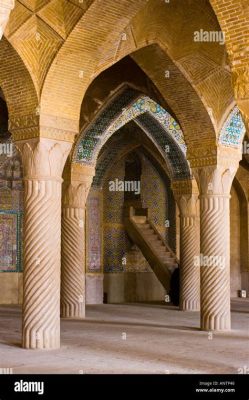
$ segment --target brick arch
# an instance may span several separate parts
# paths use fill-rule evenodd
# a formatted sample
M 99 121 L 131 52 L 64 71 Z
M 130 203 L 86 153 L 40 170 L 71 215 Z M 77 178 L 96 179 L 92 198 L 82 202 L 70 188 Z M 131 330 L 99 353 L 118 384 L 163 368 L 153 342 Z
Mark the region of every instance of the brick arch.
M 194 146 L 196 142 L 208 140 L 214 144 L 216 140 L 216 136 L 215 129 L 210 116 L 200 98 L 191 84 L 181 72 L 172 60 L 165 53 L 161 47 L 154 44 L 143 48 L 132 54 L 132 57 L 138 65 L 148 76 L 160 91 L 172 110 L 177 117 L 182 128 L 187 145 L 191 144 Z M 162 71 L 169 71 L 171 78 L 167 80 L 162 74 Z M 161 64 L 161 69 L 155 68 L 151 61 Z
M 128 86 L 133 89 L 148 96 L 160 104 L 163 108 L 167 109 L 174 118 L 177 119 L 173 111 L 153 83 L 148 77 L 130 56 L 127 56 L 97 76 L 89 86 L 83 100 L 81 108 L 80 127 L 80 131 L 87 128 L 88 124 L 94 119 L 98 111 L 106 104 L 108 104 L 110 97 L 124 88 Z
M 71 119 L 76 131 L 79 123 L 81 103 L 88 86 L 95 77 L 125 56 L 145 47 L 149 44 L 156 43 L 168 57 L 162 66 L 170 60 L 174 63 L 177 71 L 182 74 L 182 79 L 186 81 L 192 89 L 191 96 L 201 103 L 198 118 L 204 113 L 205 124 L 201 123 L 207 136 L 215 143 L 215 126 L 233 99 L 229 71 L 223 66 L 225 54 L 224 50 L 220 51 L 220 45 L 205 47 L 201 44 L 195 45 L 189 52 L 188 48 L 193 41 L 193 31 L 182 36 L 184 43 L 181 53 L 178 39 L 184 29 L 183 20 L 187 11 L 191 4 L 187 4 L 171 2 L 164 7 L 164 3 L 160 0 L 133 2 L 129 2 L 129 14 L 127 18 L 127 8 L 125 12 L 126 20 L 120 17 L 124 11 L 123 4 L 113 3 L 109 0 L 105 9 L 99 9 L 94 2 L 88 11 L 76 26 L 59 51 L 48 73 L 43 89 L 41 103 L 41 118 L 44 122 L 50 112 L 55 117 Z M 217 29 L 217 21 L 212 9 L 205 0 L 201 0 L 192 7 L 196 14 L 196 22 L 199 17 L 206 18 L 206 25 Z M 100 23 L 105 20 L 105 13 L 108 9 L 109 27 Z M 156 82 L 159 90 L 165 76 Z M 71 93 L 65 101 L 63 92 Z M 196 116 L 192 108 L 192 120 L 196 121 Z M 207 17 L 203 11 L 203 7 L 208 7 Z M 188 16 L 191 29 L 191 13 L 188 11 Z M 160 60 L 155 59 L 153 64 L 160 65 Z M 91 31 L 90 26 L 95 27 L 97 22 L 97 29 Z M 122 38 L 125 33 L 127 40 L 123 43 Z M 222 102 L 221 99 L 221 87 L 225 87 L 222 93 Z M 190 102 L 186 111 L 192 107 Z M 110 31 L 110 26 L 114 26 L 114 30 Z M 119 15 L 115 21 L 115 14 Z M 193 138 L 192 132 L 188 135 Z M 196 25 L 201 26 L 202 21 Z M 169 17 L 172 21 L 168 24 Z M 179 10 L 181 20 L 179 21 Z M 64 86 L 60 83 L 64 82 Z
M 8 110 L 9 118 L 9 128 L 12 134 L 20 121 L 25 121 L 25 118 L 29 118 L 33 119 L 33 123 L 38 124 L 38 117 L 36 113 L 38 105 L 38 97 L 32 80 L 29 73 L 22 60 L 15 50 L 4 37 L 0 42 L 0 86 L 4 94 Z
M 238 63 L 244 65 L 248 65 L 249 54 L 249 50 L 248 46 L 249 42 L 248 35 L 245 34 L 248 33 L 249 17 L 249 4 L 247 0 L 209 0 L 212 7 L 216 15 L 220 25 L 222 29 L 226 36 L 226 45 L 228 53 L 232 66 Z
M 99 1 L 94 1 L 89 9 L 82 17 L 58 52 L 51 66 L 44 83 L 41 99 L 41 118 L 42 124 L 49 116 L 58 117 L 71 121 L 74 126 L 77 134 L 80 115 L 81 104 L 85 93 L 92 79 L 96 66 L 105 55 L 99 49 L 106 43 L 113 43 L 113 50 L 115 49 L 115 45 L 121 33 L 140 9 L 146 4 L 146 0 L 140 0 L 134 1 L 124 0 L 120 3 L 115 0 L 105 0 L 104 7 L 100 7 Z M 62 93 L 68 92 L 67 101 Z
M 247 124 L 249 127 L 249 4 L 247 0 L 229 0 L 225 1 L 221 0 L 209 0 L 212 7 L 216 15 L 220 25 L 226 37 L 226 45 L 233 75 L 233 87 L 236 100 Z

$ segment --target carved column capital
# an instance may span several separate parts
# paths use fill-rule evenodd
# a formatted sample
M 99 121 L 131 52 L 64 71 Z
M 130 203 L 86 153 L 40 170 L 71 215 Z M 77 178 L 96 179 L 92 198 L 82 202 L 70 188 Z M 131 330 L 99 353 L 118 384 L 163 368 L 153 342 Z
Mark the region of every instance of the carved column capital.
M 182 216 L 192 216 L 197 217 L 199 214 L 199 206 L 198 202 L 199 192 L 198 188 L 197 183 L 193 178 L 192 180 L 178 181 L 173 182 L 171 186 L 175 199 L 179 207 Z
M 227 148 L 223 146 L 219 146 L 217 149 L 217 163 L 209 165 L 201 166 L 197 166 L 192 169 L 198 185 L 200 192 L 200 196 L 207 195 L 218 195 L 229 196 L 231 188 L 232 183 L 236 173 L 239 166 L 239 162 L 241 158 L 241 153 L 239 149 L 235 149 Z
M 65 179 L 64 189 L 63 204 L 64 207 L 81 208 L 85 208 L 86 201 L 90 190 L 95 172 L 95 169 L 91 167 L 79 164 L 75 164 L 73 163 L 70 167 Z
M 55 180 L 62 181 L 62 173 L 64 166 L 72 145 L 67 142 L 57 141 L 49 139 L 39 138 L 35 139 L 32 139 L 28 141 L 17 141 L 15 144 L 22 156 L 24 175 L 24 179 Z
M 79 208 L 85 208 L 86 201 L 91 185 L 90 183 L 83 183 L 73 182 L 69 184 L 68 184 L 66 188 L 64 189 L 63 204 L 64 207 Z

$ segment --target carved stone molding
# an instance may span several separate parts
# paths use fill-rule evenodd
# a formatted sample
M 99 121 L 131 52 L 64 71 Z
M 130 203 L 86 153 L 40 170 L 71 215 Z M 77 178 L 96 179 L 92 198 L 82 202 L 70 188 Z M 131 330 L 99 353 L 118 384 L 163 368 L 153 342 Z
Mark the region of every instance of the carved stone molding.
M 202 143 L 204 142 L 198 141 L 200 142 L 190 144 L 188 147 L 187 154 L 187 158 L 190 164 L 191 168 L 197 167 L 200 166 L 212 165 L 217 163 L 217 148 L 216 143 L 213 142 L 215 141 L 207 142 Z
M 30 114 L 21 116 L 12 116 L 9 120 L 9 130 L 14 132 L 15 130 L 31 128 L 31 127 L 35 127 L 39 126 L 39 115 L 35 113 L 34 114 Z
M 37 109 L 35 113 L 27 115 L 19 116 L 11 116 L 9 123 L 9 130 L 12 134 L 13 139 L 14 141 L 27 140 L 40 137 L 54 140 L 58 141 L 62 141 L 66 142 L 73 143 L 78 131 L 75 126 L 72 127 L 69 122 L 65 123 L 61 122 L 61 119 L 58 121 L 55 117 L 53 121 L 48 120 L 46 125 L 42 123 L 42 117 L 39 113 L 39 109 Z M 52 123 L 49 125 L 50 121 Z
M 199 196 L 199 192 L 197 183 L 195 179 L 188 179 L 190 180 L 173 181 L 171 185 L 172 190 L 175 198 L 178 203 L 178 205 L 181 209 L 181 203 L 184 206 L 184 202 L 187 201 L 188 203 L 188 199 L 192 199 Z M 183 212 L 185 208 L 184 208 L 183 206 L 182 210 Z
M 79 132 L 79 123 L 78 121 L 65 118 L 59 118 L 55 116 L 41 113 L 40 120 L 40 126 L 41 136 L 44 137 L 71 142 L 74 143 L 75 137 Z
M 232 77 L 234 90 L 235 94 L 235 98 L 238 100 L 247 99 L 249 98 L 249 69 L 248 65 L 243 65 L 245 66 L 234 66 L 233 68 L 233 72 Z

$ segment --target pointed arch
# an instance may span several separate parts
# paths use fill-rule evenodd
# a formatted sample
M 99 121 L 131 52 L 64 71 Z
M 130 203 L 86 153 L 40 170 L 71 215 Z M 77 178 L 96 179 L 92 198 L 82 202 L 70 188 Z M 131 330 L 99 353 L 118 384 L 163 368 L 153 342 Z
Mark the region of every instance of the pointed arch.
M 146 134 L 155 145 L 168 166 L 172 179 L 186 179 L 190 177 L 190 172 L 186 157 L 186 152 L 187 148 L 184 139 L 183 133 L 178 123 L 169 113 L 153 100 L 146 96 L 140 94 L 133 89 L 127 88 L 126 90 L 114 98 L 110 104 L 101 112 L 87 130 L 81 134 L 76 144 L 73 157 L 74 162 L 96 165 L 99 152 L 108 139 L 121 128 L 131 121 L 134 121 Z

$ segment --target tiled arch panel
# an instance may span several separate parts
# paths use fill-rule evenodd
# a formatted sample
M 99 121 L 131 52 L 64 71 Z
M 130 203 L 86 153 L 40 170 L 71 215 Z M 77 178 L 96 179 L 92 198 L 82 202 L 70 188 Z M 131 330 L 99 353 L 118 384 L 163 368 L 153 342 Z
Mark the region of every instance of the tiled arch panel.
M 226 121 L 221 130 L 219 137 L 219 143 L 230 147 L 234 147 L 238 148 L 241 144 L 246 131 L 246 130 L 240 111 L 238 107 L 236 106 L 229 115 Z
M 175 119 L 165 110 L 159 105 L 148 97 L 139 95 L 135 90 L 129 88 L 120 96 L 112 101 L 112 102 L 97 118 L 85 133 L 79 140 L 75 150 L 74 161 L 79 163 L 83 163 L 95 165 L 100 149 L 109 137 L 129 122 L 133 120 L 148 134 L 157 145 L 161 151 L 170 167 L 172 179 L 185 179 L 190 177 L 190 173 L 188 164 L 186 160 L 186 146 L 181 128 Z

